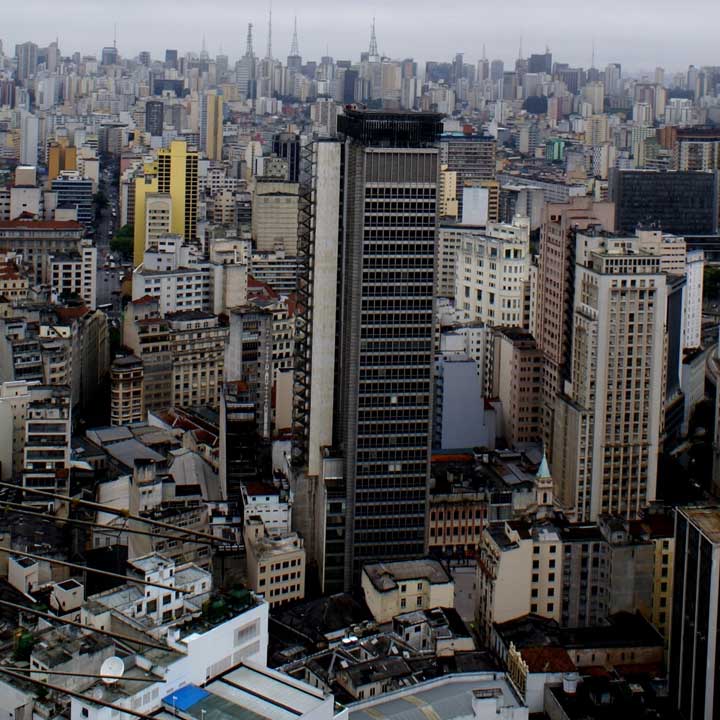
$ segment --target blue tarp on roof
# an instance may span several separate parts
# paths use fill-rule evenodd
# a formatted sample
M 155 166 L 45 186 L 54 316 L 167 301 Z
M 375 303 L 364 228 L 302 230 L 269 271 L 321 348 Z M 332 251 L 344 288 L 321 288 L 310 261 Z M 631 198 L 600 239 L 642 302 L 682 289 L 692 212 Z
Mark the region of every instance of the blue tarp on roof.
M 188 685 L 179 689 L 173 693 L 163 698 L 163 704 L 169 707 L 174 707 L 178 710 L 184 712 L 188 711 L 191 707 L 208 696 L 209 694 L 207 691 L 194 685 Z

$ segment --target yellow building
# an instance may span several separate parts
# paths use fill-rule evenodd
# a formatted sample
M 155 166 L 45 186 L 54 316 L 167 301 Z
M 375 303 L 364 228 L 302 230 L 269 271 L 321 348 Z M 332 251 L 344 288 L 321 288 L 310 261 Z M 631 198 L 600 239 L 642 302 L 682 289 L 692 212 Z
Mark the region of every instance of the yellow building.
M 186 243 L 194 243 L 196 239 L 198 204 L 198 154 L 196 150 L 189 150 L 185 140 L 173 140 L 169 148 L 159 149 L 156 160 L 145 164 L 144 175 L 135 179 L 134 248 L 134 262 L 136 266 L 142 263 L 147 241 L 146 199 L 148 195 L 160 193 L 169 196 L 171 200 L 171 232 L 183 237 Z
M 222 160 L 223 138 L 223 96 L 218 95 L 216 91 L 208 91 L 203 100 L 202 116 L 203 134 L 202 142 L 204 143 L 205 152 L 207 159 L 219 161 Z
M 48 149 L 48 183 L 59 177 L 62 171 L 72 171 L 77 170 L 77 148 L 68 146 L 66 141 L 62 142 L 53 142 Z

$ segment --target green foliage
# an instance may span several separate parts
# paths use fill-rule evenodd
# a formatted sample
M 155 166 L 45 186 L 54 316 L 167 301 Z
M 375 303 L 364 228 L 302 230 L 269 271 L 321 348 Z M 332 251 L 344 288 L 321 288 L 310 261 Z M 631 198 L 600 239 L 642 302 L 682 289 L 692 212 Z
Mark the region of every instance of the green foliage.
M 119 254 L 126 259 L 131 259 L 133 254 L 134 231 L 132 225 L 125 225 L 118 230 L 115 236 L 110 242 L 110 247 L 111 251 Z
M 29 661 L 32 650 L 37 640 L 29 633 L 25 632 L 17 639 L 13 657 L 15 661 L 23 662 Z

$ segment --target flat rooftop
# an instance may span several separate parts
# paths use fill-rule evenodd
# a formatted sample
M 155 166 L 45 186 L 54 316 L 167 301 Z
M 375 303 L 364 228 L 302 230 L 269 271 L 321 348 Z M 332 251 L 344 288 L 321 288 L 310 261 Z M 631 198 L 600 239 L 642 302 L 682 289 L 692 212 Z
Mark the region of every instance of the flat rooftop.
M 428 718 L 441 718 L 445 720 L 464 720 L 475 717 L 473 709 L 473 697 L 500 698 L 501 706 L 519 708 L 524 706 L 503 673 L 464 673 L 432 680 L 380 696 L 368 701 L 362 701 L 348 705 L 349 720 L 381 720 L 385 718 L 395 718 L 399 720 L 428 720 Z
M 709 508 L 684 508 L 680 511 L 713 543 L 720 543 L 720 508 L 716 507 Z

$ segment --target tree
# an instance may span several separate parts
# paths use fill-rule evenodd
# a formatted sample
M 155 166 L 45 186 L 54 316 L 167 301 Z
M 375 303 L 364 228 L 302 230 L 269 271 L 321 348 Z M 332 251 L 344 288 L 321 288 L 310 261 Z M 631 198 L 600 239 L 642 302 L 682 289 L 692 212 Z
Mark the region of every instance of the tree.
M 110 250 L 119 254 L 126 259 L 131 259 L 133 254 L 134 231 L 133 226 L 128 224 L 120 228 L 117 232 L 115 236 L 110 242 Z
M 100 190 L 93 195 L 93 201 L 98 209 L 103 209 L 107 207 L 109 202 L 107 197 L 104 191 Z

